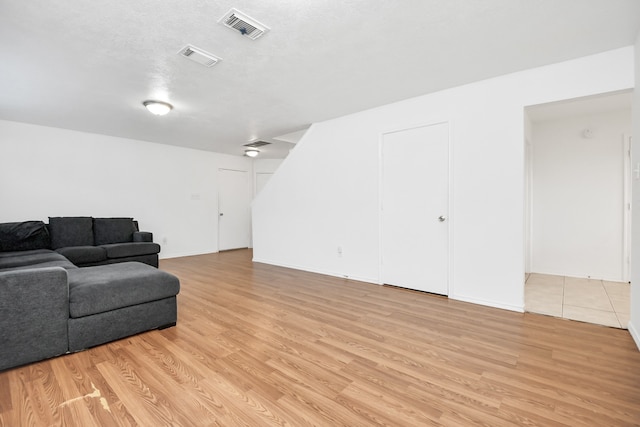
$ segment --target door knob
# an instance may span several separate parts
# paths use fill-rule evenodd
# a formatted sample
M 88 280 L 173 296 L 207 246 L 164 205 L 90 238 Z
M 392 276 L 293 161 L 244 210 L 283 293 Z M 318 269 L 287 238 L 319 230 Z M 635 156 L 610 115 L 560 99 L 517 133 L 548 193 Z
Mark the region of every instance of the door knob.
M 440 222 L 444 222 L 446 219 L 446 217 L 442 215 L 438 217 L 438 219 Z

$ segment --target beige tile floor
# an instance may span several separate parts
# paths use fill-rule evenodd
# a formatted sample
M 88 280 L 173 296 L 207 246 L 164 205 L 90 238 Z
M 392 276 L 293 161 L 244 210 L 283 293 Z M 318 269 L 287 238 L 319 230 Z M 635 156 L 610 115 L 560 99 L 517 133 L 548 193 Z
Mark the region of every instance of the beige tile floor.
M 525 310 L 529 312 L 543 314 L 613 327 L 626 329 L 629 321 L 630 303 L 630 284 L 622 282 L 614 282 L 530 273 L 526 275 L 525 290 Z

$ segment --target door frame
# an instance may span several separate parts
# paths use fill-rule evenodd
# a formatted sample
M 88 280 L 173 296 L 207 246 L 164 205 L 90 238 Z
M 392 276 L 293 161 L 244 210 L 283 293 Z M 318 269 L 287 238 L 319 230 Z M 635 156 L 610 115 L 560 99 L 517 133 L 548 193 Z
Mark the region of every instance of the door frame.
M 454 179 L 454 167 L 452 121 L 444 118 L 440 120 L 426 122 L 388 129 L 380 132 L 378 136 L 378 243 L 378 247 L 379 251 L 378 256 L 378 284 L 384 285 L 383 278 L 383 213 L 383 165 L 384 161 L 383 154 L 383 149 L 384 137 L 387 134 L 443 124 L 447 124 L 448 148 L 448 192 L 447 235 L 447 241 L 448 245 L 447 254 L 447 297 L 455 297 L 454 274 L 454 261 L 453 257 L 454 253 Z
M 533 262 L 533 190 L 533 146 L 531 140 L 525 136 L 524 145 L 524 210 L 524 266 L 525 274 L 531 273 Z
M 625 133 L 623 136 L 624 164 L 623 171 L 624 175 L 623 180 L 624 189 L 623 198 L 624 207 L 623 208 L 623 257 L 622 280 L 626 282 L 631 282 L 631 263 L 632 241 L 631 235 L 632 219 L 632 159 L 631 155 L 632 139 L 632 135 Z

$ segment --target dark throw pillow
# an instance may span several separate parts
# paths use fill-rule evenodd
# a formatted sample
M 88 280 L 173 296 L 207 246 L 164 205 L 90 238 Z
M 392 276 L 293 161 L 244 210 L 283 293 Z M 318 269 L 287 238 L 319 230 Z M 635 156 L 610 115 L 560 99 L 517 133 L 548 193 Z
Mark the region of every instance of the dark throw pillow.
M 136 229 L 132 218 L 94 218 L 93 228 L 95 245 L 99 245 L 132 242 L 133 240 L 133 234 Z
M 53 249 L 75 246 L 91 246 L 94 244 L 93 231 L 93 217 L 49 217 L 49 230 L 51 237 L 51 245 Z
M 49 233 L 43 221 L 26 221 L 22 222 L 4 223 L 0 224 L 0 251 L 8 252 L 11 251 L 20 251 L 40 249 L 49 249 L 51 245 Z

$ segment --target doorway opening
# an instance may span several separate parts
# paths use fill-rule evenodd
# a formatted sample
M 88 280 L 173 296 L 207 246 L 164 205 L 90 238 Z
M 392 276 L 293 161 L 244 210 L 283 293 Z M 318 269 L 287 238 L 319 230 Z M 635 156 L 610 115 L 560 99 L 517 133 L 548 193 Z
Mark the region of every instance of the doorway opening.
M 630 145 L 632 92 L 627 91 L 613 93 L 529 107 L 525 108 L 525 311 L 616 327 L 626 327 L 629 315 L 630 211 Z

